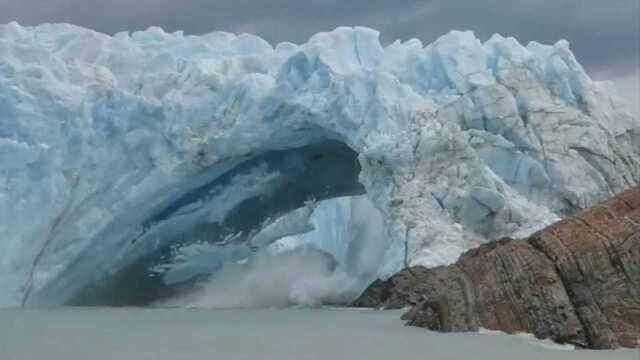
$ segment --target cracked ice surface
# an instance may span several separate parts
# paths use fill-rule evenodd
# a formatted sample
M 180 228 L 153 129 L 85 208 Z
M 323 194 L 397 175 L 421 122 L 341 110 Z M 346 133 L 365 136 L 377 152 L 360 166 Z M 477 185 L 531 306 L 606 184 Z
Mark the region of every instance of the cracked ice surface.
M 451 32 L 426 47 L 416 39 L 381 46 L 376 31 L 364 28 L 339 28 L 331 32 L 315 34 L 306 44 L 281 43 L 274 47 L 258 37 L 217 32 L 200 36 L 166 33 L 158 28 L 109 36 L 67 24 L 26 27 L 14 23 L 0 26 L 0 289 L 0 305 L 63 303 L 78 289 L 153 250 L 153 241 L 130 241 L 163 225 L 147 221 L 186 193 L 222 176 L 246 159 L 270 151 L 290 149 L 329 140 L 341 141 L 359 154 L 360 180 L 371 200 L 384 216 L 390 244 L 379 270 L 382 277 L 402 267 L 405 239 L 411 264 L 437 265 L 452 262 L 463 250 L 497 236 L 523 236 L 579 208 L 584 207 L 640 182 L 640 133 L 638 121 L 629 116 L 611 84 L 592 81 L 573 56 L 565 40 L 550 46 L 533 43 L 523 46 L 514 39 L 496 35 L 483 44 L 470 32 Z M 269 191 L 268 180 L 279 176 L 264 169 L 268 179 L 259 176 L 248 191 L 234 190 L 235 202 Z M 190 223 L 188 207 L 172 218 L 177 228 Z

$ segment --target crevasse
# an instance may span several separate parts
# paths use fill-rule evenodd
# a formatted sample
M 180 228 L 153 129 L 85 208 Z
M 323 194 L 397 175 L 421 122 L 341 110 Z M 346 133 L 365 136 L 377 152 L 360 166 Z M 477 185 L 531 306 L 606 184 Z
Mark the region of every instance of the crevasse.
M 312 201 L 365 193 L 382 215 L 389 244 L 377 271 L 382 278 L 401 268 L 405 260 L 411 264 L 436 265 L 452 262 L 463 250 L 496 237 L 526 235 L 555 220 L 640 182 L 640 124 L 627 114 L 611 83 L 593 82 L 573 56 L 565 40 L 550 46 L 533 43 L 523 46 L 514 39 L 495 35 L 484 44 L 471 33 L 454 31 L 425 46 L 416 39 L 382 46 L 376 31 L 365 28 L 342 28 L 314 35 L 306 44 L 281 43 L 274 47 L 258 37 L 217 32 L 199 36 L 166 33 L 158 28 L 110 36 L 64 23 L 25 28 L 15 23 L 0 25 L 0 306 L 63 304 L 113 286 L 140 285 L 148 269 L 172 255 L 172 247 L 204 241 L 223 247 L 231 240 L 244 245 L 269 224 Z

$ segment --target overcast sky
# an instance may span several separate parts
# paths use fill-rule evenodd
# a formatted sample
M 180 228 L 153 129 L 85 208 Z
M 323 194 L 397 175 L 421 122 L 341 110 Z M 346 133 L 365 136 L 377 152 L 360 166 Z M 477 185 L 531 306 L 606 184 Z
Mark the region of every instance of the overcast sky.
M 365 25 L 381 31 L 383 42 L 416 37 L 427 43 L 452 29 L 473 30 L 483 41 L 495 32 L 515 37 L 524 43 L 533 40 L 544 43 L 553 43 L 562 38 L 569 40 L 578 59 L 595 79 L 615 79 L 620 91 L 627 99 L 633 112 L 640 117 L 640 0 L 322 0 L 74 0 L 0 0 L 0 24 L 16 20 L 23 25 L 33 25 L 45 22 L 68 22 L 111 34 L 124 30 L 139 30 L 157 24 L 167 31 L 183 30 L 191 34 L 199 34 L 218 30 L 255 33 L 273 43 L 282 41 L 303 42 L 316 32 L 329 30 L 341 25 Z

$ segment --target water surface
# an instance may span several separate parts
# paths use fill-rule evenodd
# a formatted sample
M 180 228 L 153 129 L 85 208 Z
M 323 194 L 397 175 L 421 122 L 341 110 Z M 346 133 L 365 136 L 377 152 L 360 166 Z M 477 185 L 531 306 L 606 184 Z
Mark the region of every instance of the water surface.
M 639 360 L 640 354 L 637 350 L 599 351 L 574 351 L 552 350 L 523 337 L 481 334 L 441 334 L 404 326 L 397 311 L 321 309 L 208 310 L 182 309 L 90 308 L 63 308 L 47 310 L 0 310 L 0 360 L 112 360 L 116 359 L 137 360 L 218 360 L 309 360 L 352 359 L 381 360 L 424 359 L 435 360 L 454 359 L 533 360 L 576 359 Z

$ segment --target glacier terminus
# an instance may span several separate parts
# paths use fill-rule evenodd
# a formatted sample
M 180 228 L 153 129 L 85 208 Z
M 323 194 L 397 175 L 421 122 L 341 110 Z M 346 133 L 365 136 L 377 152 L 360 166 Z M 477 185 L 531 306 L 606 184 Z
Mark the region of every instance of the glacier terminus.
M 281 43 L 274 46 L 254 35 L 217 32 L 196 36 L 165 32 L 159 28 L 110 36 L 72 25 L 47 24 L 29 28 L 12 22 L 0 28 L 0 307 L 114 302 L 103 295 L 116 288 L 125 304 L 142 304 L 170 296 L 178 285 L 212 275 L 229 263 L 240 265 L 268 255 L 277 256 L 311 244 L 328 260 L 315 266 L 359 278 L 388 277 L 407 264 L 432 266 L 452 263 L 463 251 L 494 238 L 526 236 L 555 221 L 640 183 L 640 122 L 629 115 L 611 82 L 593 82 L 562 39 L 553 45 L 527 44 L 497 34 L 483 42 L 471 32 L 451 31 L 428 46 L 415 39 L 382 45 L 377 30 L 345 27 L 314 35 L 305 44 Z M 376 262 L 363 262 L 358 254 L 367 254 Z

